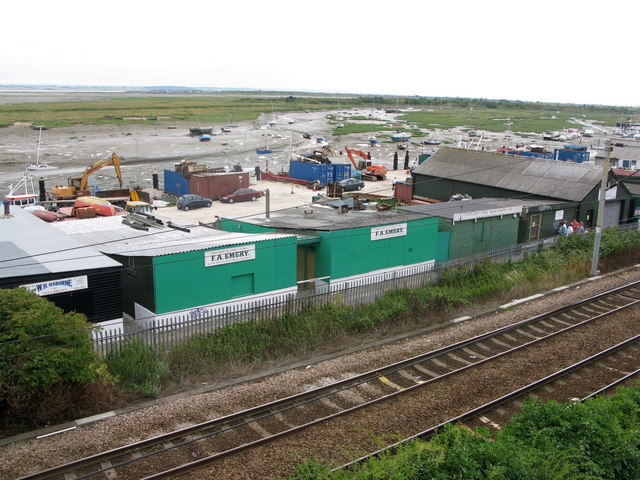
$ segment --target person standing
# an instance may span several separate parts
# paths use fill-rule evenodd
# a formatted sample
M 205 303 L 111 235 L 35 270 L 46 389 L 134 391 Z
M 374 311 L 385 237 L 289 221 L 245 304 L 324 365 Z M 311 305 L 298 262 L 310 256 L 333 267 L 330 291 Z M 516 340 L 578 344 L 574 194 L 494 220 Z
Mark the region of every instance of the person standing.
M 579 222 L 579 224 L 576 230 L 577 233 L 581 235 L 584 235 L 585 233 L 585 229 L 583 223 L 584 222 Z
M 572 227 L 574 232 L 576 232 L 579 225 L 579 223 L 575 217 L 571 223 L 571 227 Z
M 574 228 L 573 230 L 572 224 L 568 224 L 566 227 L 566 235 L 568 236 L 574 233 Z
M 567 230 L 566 221 L 564 220 L 562 220 L 559 227 L 558 232 L 559 235 L 563 236 L 567 235 Z

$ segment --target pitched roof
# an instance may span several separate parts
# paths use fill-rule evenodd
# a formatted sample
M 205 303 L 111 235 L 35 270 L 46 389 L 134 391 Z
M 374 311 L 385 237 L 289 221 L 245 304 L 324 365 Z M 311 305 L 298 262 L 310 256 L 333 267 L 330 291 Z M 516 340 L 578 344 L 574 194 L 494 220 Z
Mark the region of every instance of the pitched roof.
M 15 206 L 10 206 L 10 215 L 0 219 L 0 278 L 20 277 L 24 276 L 71 272 L 83 270 L 106 268 L 120 268 L 121 264 L 104 255 L 97 250 L 69 237 L 55 229 L 53 225 L 38 218 L 28 211 Z
M 189 232 L 175 230 L 165 227 L 156 229 L 152 228 L 147 231 L 136 230 L 122 223 L 122 217 L 103 217 L 69 222 L 58 222 L 52 225 L 70 237 L 83 244 L 92 246 L 101 252 L 126 256 L 147 256 L 151 257 L 168 255 L 277 239 L 289 237 L 295 239 L 294 235 L 270 233 L 258 234 L 231 233 L 200 226 L 189 227 Z
M 535 200 L 523 199 L 487 198 L 479 198 L 467 200 L 442 202 L 412 206 L 407 206 L 399 207 L 398 210 L 404 212 L 419 213 L 431 216 L 435 216 L 454 220 L 474 218 L 482 218 L 491 217 L 516 213 L 520 214 L 524 207 L 534 207 L 542 205 L 562 205 L 565 203 L 558 201 Z
M 412 172 L 416 174 L 455 180 L 552 198 L 573 201 L 581 201 L 599 182 L 602 175 L 602 167 L 596 165 L 513 155 L 443 147 Z

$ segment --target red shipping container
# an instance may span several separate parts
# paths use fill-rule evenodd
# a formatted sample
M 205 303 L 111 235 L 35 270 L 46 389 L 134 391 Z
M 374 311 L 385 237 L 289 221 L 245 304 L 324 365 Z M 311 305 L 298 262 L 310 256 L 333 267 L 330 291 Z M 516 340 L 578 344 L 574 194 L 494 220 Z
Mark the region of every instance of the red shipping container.
M 190 182 L 189 186 L 191 194 L 197 194 L 210 199 L 217 200 L 223 195 L 231 193 L 237 189 L 249 187 L 249 172 L 230 172 L 228 173 L 213 173 L 193 174 L 190 178 Z

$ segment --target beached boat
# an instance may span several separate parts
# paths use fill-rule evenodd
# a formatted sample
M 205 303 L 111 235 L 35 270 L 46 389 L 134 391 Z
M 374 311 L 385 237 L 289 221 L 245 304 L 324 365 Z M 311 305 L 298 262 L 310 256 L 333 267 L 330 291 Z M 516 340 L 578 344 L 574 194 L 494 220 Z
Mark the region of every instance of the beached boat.
M 256 153 L 259 155 L 265 155 L 273 153 L 281 152 L 281 150 L 273 150 L 267 147 L 262 147 L 264 148 L 260 148 L 256 149 Z
M 391 136 L 391 140 L 395 142 L 407 141 L 411 138 L 411 134 L 407 132 L 401 132 L 399 131 L 397 132 Z
M 210 141 L 212 139 L 211 135 L 208 135 L 204 134 L 206 135 L 202 135 L 199 137 L 199 141 L 204 142 Z
M 116 211 L 114 205 L 106 199 L 93 196 L 83 196 L 76 198 L 74 204 L 76 208 L 80 207 L 93 207 L 97 215 L 108 216 L 112 216 L 116 215 Z
M 22 207 L 36 205 L 38 202 L 38 196 L 35 192 L 33 181 L 33 177 L 27 170 L 18 182 L 9 186 L 9 192 L 3 197 L 8 201 L 10 205 L 20 206 Z
M 368 144 L 372 146 L 377 145 L 378 141 L 376 137 L 374 136 L 372 136 L 368 138 Z
M 439 145 L 442 143 L 438 140 L 424 140 L 422 143 L 426 145 Z
M 40 161 L 39 156 L 40 158 L 40 147 L 43 127 L 39 127 L 39 135 L 37 152 L 36 163 L 34 164 L 27 164 L 27 168 L 32 171 L 43 171 L 56 169 L 57 167 Z
M 190 135 L 193 136 L 210 135 L 212 134 L 213 128 L 203 128 L 197 127 L 199 128 L 190 128 Z

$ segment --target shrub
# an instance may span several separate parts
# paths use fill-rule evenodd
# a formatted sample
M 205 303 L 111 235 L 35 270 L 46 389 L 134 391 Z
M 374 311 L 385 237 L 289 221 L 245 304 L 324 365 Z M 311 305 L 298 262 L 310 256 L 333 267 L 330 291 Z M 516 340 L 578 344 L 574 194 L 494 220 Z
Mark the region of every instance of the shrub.
M 21 288 L 0 290 L 0 377 L 4 385 L 8 383 L 16 387 L 47 387 L 58 382 L 92 382 L 96 377 L 96 367 L 90 333 L 90 325 L 83 315 L 74 313 L 64 314 L 62 310 L 47 300 Z

